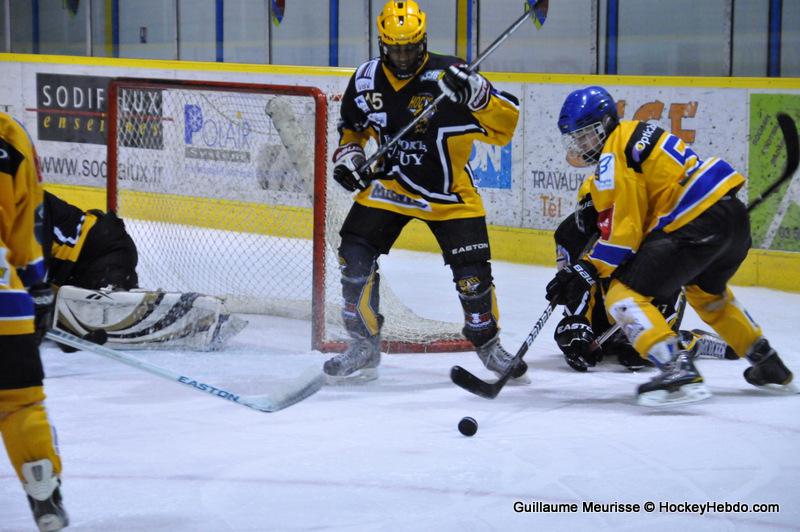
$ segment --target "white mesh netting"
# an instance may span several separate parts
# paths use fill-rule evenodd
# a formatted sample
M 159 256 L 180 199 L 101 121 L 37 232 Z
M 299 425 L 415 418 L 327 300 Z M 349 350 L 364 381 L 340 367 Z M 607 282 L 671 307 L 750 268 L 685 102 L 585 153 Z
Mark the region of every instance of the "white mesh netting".
M 353 199 L 322 172 L 323 186 L 314 187 L 315 161 L 324 165 L 336 143 L 337 103 L 326 97 L 324 133 L 315 134 L 315 102 L 312 88 L 302 95 L 284 95 L 267 86 L 232 86 L 119 81 L 115 83 L 118 102 L 110 108 L 117 130 L 116 142 L 109 152 L 111 195 L 116 187 L 116 207 L 138 247 L 140 285 L 144 288 L 199 292 L 224 297 L 231 312 L 256 313 L 311 319 L 313 298 L 324 311 L 324 327 L 317 327 L 321 343 L 346 339 L 340 316 L 341 296 L 337 255 L 339 229 Z M 421 318 L 395 297 L 385 276 L 381 284 L 381 312 L 385 315 L 384 340 L 407 343 L 407 350 L 453 350 L 455 341 L 464 346 L 459 324 Z M 315 260 L 313 241 L 315 207 L 324 224 L 324 249 Z M 312 286 L 312 264 L 324 269 L 317 291 Z

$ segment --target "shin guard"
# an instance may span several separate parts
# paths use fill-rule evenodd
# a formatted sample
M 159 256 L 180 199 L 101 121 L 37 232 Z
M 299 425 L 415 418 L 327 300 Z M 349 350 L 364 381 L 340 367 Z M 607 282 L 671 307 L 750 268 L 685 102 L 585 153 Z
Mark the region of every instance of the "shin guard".
M 380 278 L 377 261 L 377 252 L 358 242 L 343 240 L 339 250 L 342 290 L 344 304 L 342 308 L 342 317 L 345 327 L 350 335 L 354 337 L 369 337 L 379 335 L 383 322 L 383 316 L 379 314 L 379 296 Z
M 491 275 L 490 264 L 484 263 L 453 267 L 454 277 L 460 300 L 464 313 L 464 326 L 462 330 L 465 337 L 476 347 L 483 346 L 495 337 L 499 329 L 499 314 Z

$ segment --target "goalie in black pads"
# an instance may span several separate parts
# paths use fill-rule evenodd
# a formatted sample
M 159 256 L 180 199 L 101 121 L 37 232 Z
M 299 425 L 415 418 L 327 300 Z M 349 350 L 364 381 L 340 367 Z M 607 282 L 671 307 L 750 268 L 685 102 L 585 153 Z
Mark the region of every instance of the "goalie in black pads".
M 568 365 L 577 371 L 584 372 L 603 360 L 614 359 L 629 370 L 638 370 L 653 364 L 641 357 L 628 340 L 622 330 L 610 331 L 614 323 L 607 313 L 604 302 L 604 295 L 608 288 L 609 280 L 605 279 L 587 288 L 585 293 L 565 307 L 563 317 L 556 327 L 554 338 Z M 589 183 L 587 179 L 579 191 L 580 199 L 575 211 L 563 220 L 554 233 L 558 271 L 580 259 L 581 253 L 592 240 L 598 236 L 597 213 L 589 193 Z M 739 358 L 725 342 L 716 336 L 699 330 L 679 330 L 686 302 L 683 291 L 679 290 L 665 299 L 654 299 L 652 303 L 666 319 L 671 328 L 678 333 L 684 346 L 695 357 L 702 357 L 735 359 Z
M 570 160 L 582 160 L 588 165 L 596 165 L 596 175 L 590 178 L 590 193 L 598 215 L 597 225 L 601 236 L 591 250 L 572 265 L 564 267 L 547 286 L 547 299 L 556 304 L 572 304 L 600 279 L 610 279 L 604 303 L 611 316 L 617 321 L 638 353 L 655 364 L 660 374 L 638 387 L 638 403 L 648 405 L 698 401 L 711 396 L 689 353 L 653 303 L 654 298 L 665 298 L 685 287 L 688 303 L 736 352 L 752 364 L 743 374 L 746 381 L 756 386 L 795 392 L 792 374 L 726 285 L 745 258 L 751 243 L 748 210 L 735 194 L 746 179 L 725 161 L 714 157 L 703 159 L 677 137 L 650 123 L 619 120 L 614 100 L 602 87 L 590 87 L 572 92 L 562 106 L 558 122 Z
M 115 213 L 96 210 L 85 211 L 46 191 L 44 201 L 45 246 L 50 252 L 47 261 L 49 282 L 58 288 L 53 327 L 101 343 L 107 341 L 109 346 L 130 349 L 157 348 L 207 350 L 219 350 L 228 339 L 244 327 L 246 322 L 229 314 L 219 298 L 192 293 L 138 290 L 137 264 L 138 260 L 136 245 L 126 230 L 124 222 Z M 58 344 L 61 348 L 68 351 L 73 349 Z
M 343 320 L 352 340 L 346 351 L 323 364 L 330 381 L 345 378 L 375 379 L 380 361 L 380 335 L 383 318 L 379 313 L 378 288 L 379 280 L 377 257 L 388 253 L 404 226 L 414 217 L 426 223 L 439 243 L 445 262 L 451 269 L 465 317 L 463 333 L 474 346 L 485 367 L 501 375 L 514 357 L 500 346 L 497 308 L 490 262 L 490 251 L 483 204 L 473 182 L 468 160 L 475 139 L 502 146 L 511 140 L 518 120 L 518 101 L 514 96 L 495 90 L 481 74 L 470 73 L 460 59 L 427 52 L 426 15 L 413 0 L 387 2 L 377 19 L 380 57 L 359 65 L 342 98 L 339 146 L 333 157 L 334 179 L 349 191 L 360 190 L 340 232 L 342 240 L 339 250 L 344 301 Z M 387 151 L 374 173 L 365 177 L 355 172 L 366 162 L 364 147 L 371 137 L 380 145 L 387 142 L 442 92 L 448 97 Z M 527 368 L 520 363 L 514 376 L 523 380 Z

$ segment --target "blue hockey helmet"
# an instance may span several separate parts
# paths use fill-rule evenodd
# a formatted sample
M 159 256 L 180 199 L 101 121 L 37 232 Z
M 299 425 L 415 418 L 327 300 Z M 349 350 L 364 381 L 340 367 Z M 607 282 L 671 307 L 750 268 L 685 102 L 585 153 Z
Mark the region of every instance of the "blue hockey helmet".
M 609 93 L 600 86 L 591 86 L 571 92 L 565 100 L 560 113 L 558 123 L 567 153 L 567 158 L 571 161 L 580 160 L 587 165 L 598 163 L 600 154 L 607 138 L 619 123 L 619 119 L 615 102 Z

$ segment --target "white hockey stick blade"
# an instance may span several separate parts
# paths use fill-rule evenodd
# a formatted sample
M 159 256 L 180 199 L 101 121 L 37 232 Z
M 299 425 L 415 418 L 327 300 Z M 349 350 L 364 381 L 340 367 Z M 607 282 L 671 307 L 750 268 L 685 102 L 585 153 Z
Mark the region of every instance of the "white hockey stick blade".
M 300 401 L 316 393 L 324 385 L 324 376 L 319 368 L 311 368 L 296 378 L 277 386 L 268 393 L 250 396 L 243 395 L 205 383 L 190 376 L 180 374 L 144 361 L 123 352 L 113 350 L 59 330 L 50 330 L 45 334 L 48 339 L 77 349 L 91 352 L 169 380 L 239 405 L 267 413 L 279 411 Z

